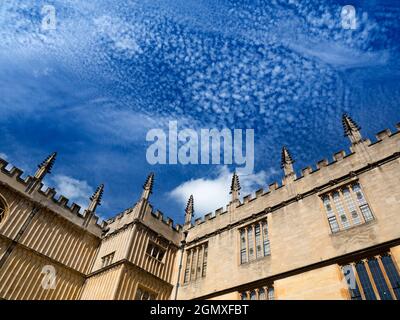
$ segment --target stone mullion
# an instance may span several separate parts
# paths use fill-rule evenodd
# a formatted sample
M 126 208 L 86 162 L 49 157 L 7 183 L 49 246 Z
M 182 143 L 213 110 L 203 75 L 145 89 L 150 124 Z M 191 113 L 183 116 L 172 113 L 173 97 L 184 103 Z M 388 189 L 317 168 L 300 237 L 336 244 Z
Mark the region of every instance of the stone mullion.
M 391 294 L 393 300 L 397 300 L 396 296 L 391 284 L 390 279 L 389 279 L 383 264 L 381 260 L 381 256 L 379 255 L 375 256 L 375 257 L 377 260 L 382 273 L 386 283 L 388 287 Z

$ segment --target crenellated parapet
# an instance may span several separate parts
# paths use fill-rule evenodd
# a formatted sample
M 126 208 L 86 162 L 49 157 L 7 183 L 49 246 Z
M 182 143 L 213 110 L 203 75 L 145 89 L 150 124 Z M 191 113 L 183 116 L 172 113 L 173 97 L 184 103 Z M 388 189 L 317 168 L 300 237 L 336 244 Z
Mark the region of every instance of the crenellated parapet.
M 84 216 L 80 206 L 75 203 L 70 203 L 69 199 L 62 195 L 59 195 L 55 189 L 50 187 L 45 188 L 43 183 L 35 177 L 27 175 L 24 179 L 24 171 L 14 166 L 10 166 L 6 160 L 0 158 L 0 184 L 11 187 L 11 188 L 30 200 L 37 205 L 41 207 L 46 208 L 56 213 L 67 220 L 80 227 L 82 227 L 84 220 Z M 87 228 L 89 232 L 97 236 L 101 235 L 104 222 L 99 223 L 99 216 L 94 215 L 90 220 Z M 49 162 L 52 167 L 53 161 L 50 159 Z M 46 169 L 46 173 L 50 171 L 50 169 Z M 43 172 L 40 177 L 43 178 Z M 33 190 L 31 186 L 35 186 Z
M 196 219 L 194 224 L 190 229 L 188 241 L 196 239 L 203 234 L 215 232 L 221 229 L 257 213 L 262 215 L 273 211 L 295 202 L 300 201 L 309 195 L 316 194 L 328 187 L 355 177 L 366 171 L 380 166 L 392 160 L 400 157 L 400 123 L 396 125 L 396 129 L 395 133 L 388 129 L 383 130 L 376 134 L 376 140 L 372 141 L 368 139 L 362 139 L 360 134 L 356 140 L 357 146 L 363 145 L 365 148 L 357 149 L 350 148 L 350 153 L 347 153 L 343 150 L 337 152 L 332 155 L 331 159 L 322 159 L 313 165 L 302 169 L 297 177 L 293 180 L 287 180 L 283 179 L 281 184 L 275 181 L 269 184 L 266 190 L 262 189 L 257 190 L 254 194 L 245 195 L 242 200 L 236 203 L 227 205 L 234 205 L 235 215 L 235 222 L 225 217 L 229 215 L 229 210 L 219 209 L 213 213 L 208 213 L 203 216 Z M 348 131 L 351 133 L 357 132 L 359 135 L 359 128 L 353 120 L 351 127 L 353 131 Z

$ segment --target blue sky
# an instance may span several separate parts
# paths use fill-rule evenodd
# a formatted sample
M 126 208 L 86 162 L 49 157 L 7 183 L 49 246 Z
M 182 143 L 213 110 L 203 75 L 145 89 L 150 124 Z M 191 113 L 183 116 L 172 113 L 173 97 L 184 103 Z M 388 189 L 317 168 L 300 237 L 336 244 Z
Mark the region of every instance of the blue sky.
M 0 154 L 31 175 L 41 160 L 54 150 L 60 153 L 52 173 L 45 182 L 84 206 L 97 185 L 104 182 L 106 186 L 103 204 L 98 210 L 101 217 L 109 217 L 134 204 L 140 195 L 142 185 L 151 170 L 157 175 L 151 203 L 177 222 L 182 222 L 184 205 L 187 195 L 194 193 L 196 215 L 201 215 L 226 204 L 229 196 L 229 184 L 233 166 L 201 165 L 150 165 L 146 160 L 146 133 L 153 128 L 166 128 L 168 121 L 176 120 L 181 128 L 247 128 L 255 130 L 255 175 L 242 177 L 243 195 L 281 178 L 280 151 L 282 145 L 287 145 L 296 161 L 296 170 L 315 163 L 319 160 L 349 146 L 343 135 L 340 120 L 342 112 L 349 112 L 362 127 L 364 135 L 373 138 L 375 133 L 400 121 L 400 70 L 399 65 L 400 1 L 313 1 L 309 0 L 227 1 L 157 1 L 5 1 L 0 3 Z M 353 4 L 357 12 L 357 30 L 341 29 L 340 11 L 344 4 Z M 42 6 L 53 5 L 56 11 L 56 30 L 41 30 Z

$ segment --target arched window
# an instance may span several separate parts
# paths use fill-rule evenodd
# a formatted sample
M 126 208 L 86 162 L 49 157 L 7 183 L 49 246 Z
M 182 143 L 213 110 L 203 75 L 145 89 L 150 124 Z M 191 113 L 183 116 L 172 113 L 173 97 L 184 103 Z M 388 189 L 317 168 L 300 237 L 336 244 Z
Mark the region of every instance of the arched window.
M 2 200 L 0 196 L 0 224 L 1 224 L 5 217 L 6 211 L 6 206 L 4 202 Z
M 259 300 L 266 300 L 265 291 L 262 287 L 259 291 Z
M 149 296 L 150 297 L 148 292 L 145 291 L 143 294 L 141 301 L 142 300 L 149 300 Z
M 257 299 L 256 292 L 255 291 L 251 291 L 250 296 L 250 300 L 256 300 Z
M 135 300 L 142 300 L 142 291 L 139 287 L 136 292 Z

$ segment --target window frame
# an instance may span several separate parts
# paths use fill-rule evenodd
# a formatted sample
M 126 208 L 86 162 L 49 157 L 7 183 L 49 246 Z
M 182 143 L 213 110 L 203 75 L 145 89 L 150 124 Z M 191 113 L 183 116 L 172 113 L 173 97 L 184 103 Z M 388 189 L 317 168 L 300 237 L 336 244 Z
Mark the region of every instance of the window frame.
M 251 262 L 258 261 L 271 255 L 271 246 L 269 236 L 269 232 L 268 217 L 263 218 L 258 220 L 247 224 L 238 228 L 237 230 L 238 234 L 238 250 L 239 254 L 238 257 L 238 261 L 239 265 L 244 265 Z M 256 234 L 257 226 L 259 229 L 259 235 Z M 258 244 L 261 250 L 257 251 L 257 248 Z M 250 250 L 254 250 L 251 255 Z M 258 237 L 259 242 L 256 241 Z
M 318 194 L 323 212 L 324 211 L 326 220 L 332 235 L 334 235 L 368 223 L 375 222 L 376 217 L 373 211 L 365 193 L 358 179 L 348 181 L 331 187 L 327 190 L 323 190 Z M 367 219 L 362 209 L 363 207 L 367 207 L 371 218 Z M 364 202 L 360 204 L 360 200 L 356 196 L 357 192 L 361 192 L 362 197 Z M 344 224 L 341 218 L 343 214 L 346 218 L 346 223 Z M 338 197 L 336 201 L 334 195 L 337 193 Z M 357 216 L 353 216 L 354 208 Z M 338 209 L 338 204 L 342 207 Z M 354 190 L 356 186 L 358 190 Z M 329 206 L 329 212 L 327 207 L 327 206 Z
M 344 267 L 350 267 L 355 278 L 356 289 L 358 290 L 360 295 L 357 300 L 400 300 L 400 270 L 395 259 L 389 249 L 383 252 L 371 254 L 366 257 L 359 258 L 352 262 L 345 263 L 341 265 L 342 274 L 344 274 Z M 352 294 L 355 289 L 350 287 L 347 281 L 348 287 L 349 299 L 358 298 Z M 391 268 L 389 272 L 383 259 L 391 259 L 387 261 Z M 396 278 L 398 282 L 394 284 L 392 279 Z
M 5 221 L 8 213 L 8 205 L 4 197 L 0 194 L 0 225 Z

